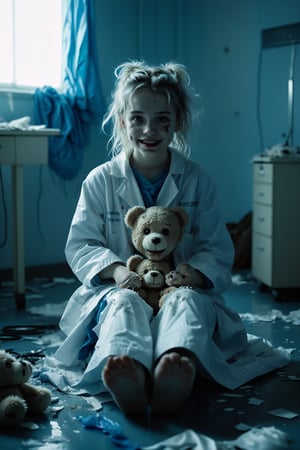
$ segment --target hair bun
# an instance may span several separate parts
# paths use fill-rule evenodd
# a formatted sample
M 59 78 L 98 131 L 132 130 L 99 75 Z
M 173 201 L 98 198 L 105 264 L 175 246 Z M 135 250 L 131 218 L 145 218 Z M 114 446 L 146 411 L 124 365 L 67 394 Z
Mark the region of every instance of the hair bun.
M 141 82 L 152 79 L 155 84 L 162 84 L 170 82 L 172 84 L 183 83 L 181 84 L 190 85 L 190 78 L 184 65 L 170 62 L 157 67 L 150 67 L 145 65 L 143 61 L 131 61 L 122 64 L 116 68 L 115 73 L 117 81 L 124 82 L 131 80 L 135 82 Z
M 146 73 L 144 64 L 140 61 L 132 61 L 119 65 L 115 70 L 115 75 L 118 81 L 125 81 L 129 79 L 130 78 L 132 78 L 136 79 L 136 76 L 132 77 L 132 75 L 143 74 L 145 78 Z
M 174 81 L 183 83 L 184 84 L 188 86 L 190 85 L 190 78 L 184 65 L 176 63 L 168 62 L 170 63 L 167 63 L 162 66 L 169 75 L 174 78 Z

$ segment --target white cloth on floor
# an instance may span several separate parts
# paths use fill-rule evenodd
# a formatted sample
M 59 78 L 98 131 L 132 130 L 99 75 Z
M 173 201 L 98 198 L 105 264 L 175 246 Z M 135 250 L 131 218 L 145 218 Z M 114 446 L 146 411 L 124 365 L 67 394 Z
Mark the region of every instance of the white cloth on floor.
M 202 434 L 197 433 L 190 429 L 183 432 L 165 440 L 150 446 L 142 447 L 142 450 L 218 450 L 217 443 L 212 439 Z
M 263 427 L 261 428 L 254 428 L 246 432 L 236 439 L 231 441 L 216 441 L 204 435 L 189 429 L 179 434 L 153 445 L 142 447 L 142 450 L 233 450 L 238 448 L 242 450 L 280 450 L 287 449 L 289 445 L 288 435 L 282 431 L 273 427 Z

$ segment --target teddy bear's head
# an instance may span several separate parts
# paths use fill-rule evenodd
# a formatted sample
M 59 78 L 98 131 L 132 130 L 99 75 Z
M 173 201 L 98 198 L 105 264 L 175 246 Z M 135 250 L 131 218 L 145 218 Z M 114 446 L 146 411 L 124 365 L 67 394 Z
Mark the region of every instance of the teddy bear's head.
M 187 215 L 183 209 L 179 208 L 167 208 L 156 206 L 147 208 L 136 206 L 128 211 L 125 217 L 125 222 L 128 227 L 132 228 L 132 241 L 136 249 L 147 258 L 153 261 L 159 261 L 164 259 L 171 254 L 175 247 L 182 237 L 184 229 L 187 223 Z
M 137 255 L 131 256 L 127 262 L 127 266 L 129 270 L 136 272 L 140 277 L 144 288 L 157 289 L 162 289 L 165 285 L 165 276 L 169 273 L 171 269 L 169 263 L 165 261 L 153 261 L 146 259 L 141 256 Z
M 3 350 L 0 350 L 0 386 L 15 386 L 28 381 L 31 376 L 32 372 L 32 368 L 31 364 L 27 361 L 18 359 L 12 355 Z

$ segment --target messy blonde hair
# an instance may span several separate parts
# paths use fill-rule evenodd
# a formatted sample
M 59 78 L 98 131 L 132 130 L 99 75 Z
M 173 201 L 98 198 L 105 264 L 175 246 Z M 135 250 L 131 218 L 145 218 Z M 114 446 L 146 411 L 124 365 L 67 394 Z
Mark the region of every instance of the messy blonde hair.
M 108 123 L 112 121 L 112 129 L 111 136 L 108 143 L 111 149 L 112 156 L 116 156 L 120 152 L 125 151 L 130 152 L 132 148 L 132 144 L 127 137 L 126 131 L 121 123 L 121 118 L 125 112 L 131 97 L 138 89 L 145 87 L 149 87 L 155 92 L 165 93 L 169 102 L 175 107 L 178 130 L 174 134 L 171 146 L 188 157 L 190 152 L 187 139 L 192 117 L 191 110 L 191 104 L 190 81 L 188 73 L 183 65 L 175 63 L 169 63 L 154 67 L 148 66 L 140 61 L 133 61 L 122 64 L 115 69 L 116 82 L 115 89 L 112 94 L 112 100 L 102 124 L 103 131 Z

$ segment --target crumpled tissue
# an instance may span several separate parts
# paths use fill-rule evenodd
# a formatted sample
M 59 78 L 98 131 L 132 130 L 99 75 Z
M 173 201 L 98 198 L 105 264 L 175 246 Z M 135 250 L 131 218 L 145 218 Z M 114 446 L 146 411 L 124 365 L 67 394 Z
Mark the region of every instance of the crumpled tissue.
M 0 122 L 0 130 L 37 130 L 46 128 L 45 124 L 39 125 L 30 125 L 31 117 L 29 116 L 25 116 L 20 118 L 12 120 L 13 121 L 8 122 L 2 121 L 4 122 Z
M 256 427 L 244 433 L 236 439 L 231 441 L 216 441 L 204 435 L 197 433 L 190 429 L 185 431 L 166 440 L 150 446 L 142 447 L 142 450 L 234 450 L 238 448 L 242 450 L 280 450 L 287 449 L 290 442 L 286 433 L 274 427 Z

